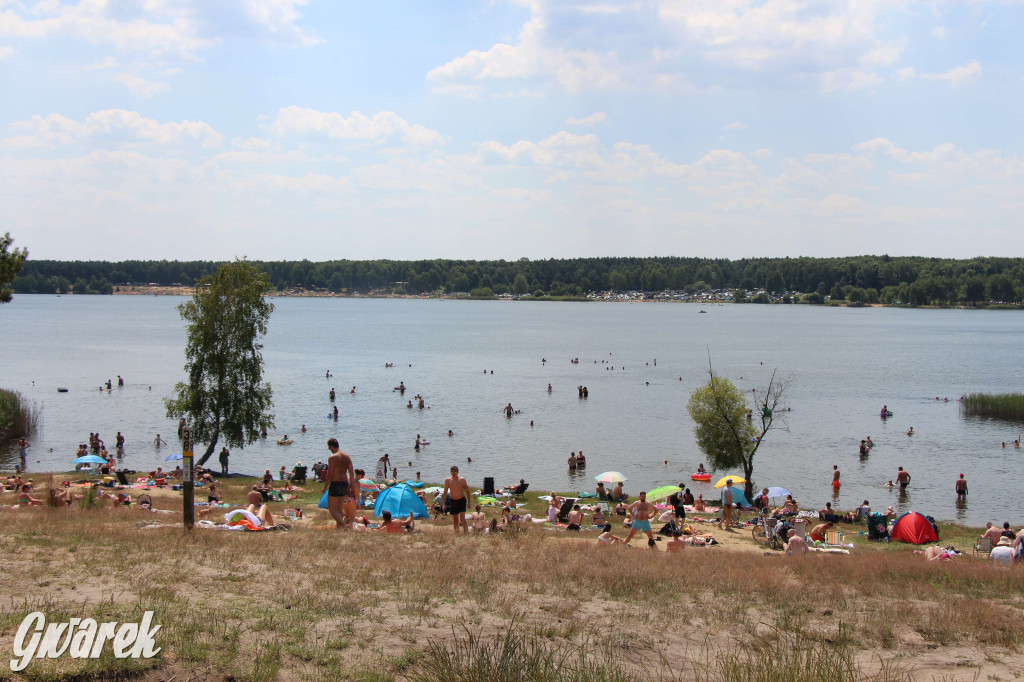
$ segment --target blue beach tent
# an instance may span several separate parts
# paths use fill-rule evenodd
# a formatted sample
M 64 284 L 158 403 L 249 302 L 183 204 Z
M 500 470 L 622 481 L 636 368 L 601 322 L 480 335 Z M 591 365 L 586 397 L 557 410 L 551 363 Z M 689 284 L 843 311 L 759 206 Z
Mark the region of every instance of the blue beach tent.
M 742 489 L 734 485 L 731 488 L 734 504 L 738 504 L 742 508 L 748 508 L 752 506 L 750 502 L 746 499 Z M 724 488 L 722 490 L 724 494 Z
M 400 483 L 383 491 L 378 495 L 374 508 L 374 516 L 379 519 L 385 511 L 389 511 L 394 519 L 407 517 L 411 512 L 417 518 L 429 518 L 429 513 L 423 502 L 409 485 L 405 483 Z

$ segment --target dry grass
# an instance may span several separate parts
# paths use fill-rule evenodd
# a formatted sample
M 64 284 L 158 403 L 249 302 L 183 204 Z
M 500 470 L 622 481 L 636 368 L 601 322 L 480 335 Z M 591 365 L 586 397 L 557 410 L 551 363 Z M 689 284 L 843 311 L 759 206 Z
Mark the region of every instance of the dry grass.
M 92 616 L 106 620 L 138 620 L 145 610 L 155 610 L 162 653 L 152 661 L 35 661 L 29 669 L 32 679 L 106 679 L 116 675 L 203 679 L 227 675 L 239 680 L 371 680 L 444 679 L 450 666 L 473 665 L 478 672 L 502 667 L 512 651 L 522 662 L 522 679 L 544 679 L 553 669 L 563 679 L 827 679 L 797 674 L 802 670 L 850 670 L 859 678 L 899 680 L 911 675 L 916 657 L 936 650 L 928 647 L 966 647 L 973 651 L 1018 651 L 1024 641 L 1024 586 L 1019 569 L 1001 570 L 969 558 L 945 564 L 929 563 L 908 551 L 857 550 L 849 557 L 813 556 L 797 560 L 721 549 L 687 550 L 682 557 L 643 549 L 598 548 L 595 542 L 530 528 L 521 534 L 453 537 L 448 522 L 426 523 L 423 535 L 395 536 L 315 530 L 328 522 L 325 514 L 297 524 L 292 532 L 254 533 L 197 530 L 187 535 L 179 528 L 138 529 L 137 524 L 181 519 L 137 510 L 70 509 L 0 509 L 0 550 L 7 559 L 0 583 L 0 648 L 9 651 L 14 632 L 27 613 L 42 609 L 50 620 Z M 866 651 L 875 656 L 872 666 L 850 662 Z M 228 499 L 238 499 L 247 485 L 228 486 Z M 489 675 L 454 679 L 501 679 Z

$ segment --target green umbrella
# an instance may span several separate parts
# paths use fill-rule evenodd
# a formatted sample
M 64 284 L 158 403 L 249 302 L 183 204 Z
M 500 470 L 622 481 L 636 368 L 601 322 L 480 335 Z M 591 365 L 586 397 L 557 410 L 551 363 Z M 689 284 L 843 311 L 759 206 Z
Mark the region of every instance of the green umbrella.
M 646 496 L 649 501 L 657 501 L 668 497 L 673 494 L 681 491 L 681 488 L 677 485 L 664 485 L 647 492 Z

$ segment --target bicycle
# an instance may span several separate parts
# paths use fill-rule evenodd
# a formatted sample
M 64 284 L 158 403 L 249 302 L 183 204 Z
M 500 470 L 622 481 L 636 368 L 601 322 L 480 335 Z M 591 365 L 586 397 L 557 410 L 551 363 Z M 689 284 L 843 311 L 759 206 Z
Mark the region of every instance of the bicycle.
M 763 510 L 760 516 L 754 519 L 755 526 L 752 529 L 752 536 L 755 541 L 762 545 L 767 545 L 774 550 L 779 550 L 785 545 L 785 541 L 779 536 L 779 530 L 785 526 L 780 519 L 770 516 L 768 510 Z

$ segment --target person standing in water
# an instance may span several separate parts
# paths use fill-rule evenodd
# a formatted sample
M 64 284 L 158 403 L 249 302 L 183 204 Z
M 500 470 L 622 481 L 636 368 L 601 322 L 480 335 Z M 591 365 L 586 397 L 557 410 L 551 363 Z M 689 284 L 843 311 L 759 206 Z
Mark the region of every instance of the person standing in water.
M 840 481 L 840 472 L 837 465 L 833 465 L 833 473 L 832 486 L 834 490 L 838 490 L 841 484 Z
M 513 416 L 514 410 L 510 402 L 503 408 L 507 418 L 511 418 Z
M 963 473 L 961 473 L 955 483 L 955 489 L 958 501 L 965 501 L 968 494 L 968 486 Z

